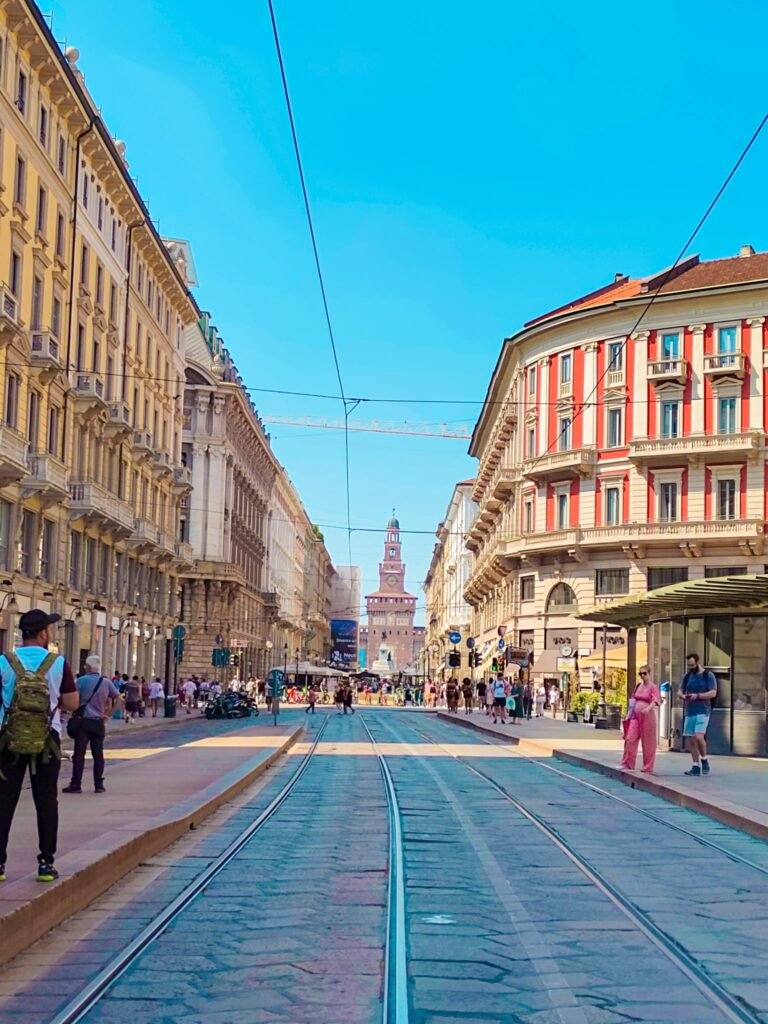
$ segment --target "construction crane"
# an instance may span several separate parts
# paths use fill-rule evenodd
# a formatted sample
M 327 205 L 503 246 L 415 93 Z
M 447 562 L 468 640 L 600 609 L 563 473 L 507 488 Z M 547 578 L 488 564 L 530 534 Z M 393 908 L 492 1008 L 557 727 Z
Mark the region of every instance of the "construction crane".
M 262 422 L 270 424 L 343 431 L 347 428 L 354 431 L 433 437 L 448 439 L 469 440 L 472 433 L 467 425 L 450 428 L 445 424 L 419 424 L 372 421 L 371 422 L 349 421 L 347 426 L 343 420 L 329 420 L 306 417 L 297 419 L 275 416 L 262 416 Z

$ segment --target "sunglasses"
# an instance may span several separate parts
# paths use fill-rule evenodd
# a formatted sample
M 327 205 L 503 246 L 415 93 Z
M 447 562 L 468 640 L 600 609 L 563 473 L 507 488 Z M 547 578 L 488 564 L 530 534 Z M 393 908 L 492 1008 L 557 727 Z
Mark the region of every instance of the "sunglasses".
M 640 674 L 642 676 L 647 676 L 649 673 L 646 671 L 640 671 L 639 675 Z

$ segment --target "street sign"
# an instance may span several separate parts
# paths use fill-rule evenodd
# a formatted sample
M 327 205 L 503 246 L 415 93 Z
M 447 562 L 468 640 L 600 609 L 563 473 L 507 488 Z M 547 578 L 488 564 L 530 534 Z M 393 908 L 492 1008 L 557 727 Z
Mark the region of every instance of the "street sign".
M 472 650 L 475 646 L 475 642 L 474 638 L 470 637 L 466 639 L 466 645 L 468 649 Z
M 505 642 L 503 639 L 499 639 L 498 644 L 498 649 L 502 651 L 505 647 Z
M 248 647 L 247 641 L 240 639 L 235 638 L 231 642 L 232 647 L 239 649 L 243 649 Z
M 186 630 L 183 625 L 179 624 L 174 627 L 173 632 L 173 640 L 183 639 L 186 635 Z
M 229 648 L 218 647 L 213 649 L 212 652 L 211 664 L 215 667 L 224 667 L 229 664 L 230 656 L 230 652 Z
M 456 645 L 461 642 L 461 636 L 460 632 L 454 630 L 449 633 L 449 639 L 450 643 Z

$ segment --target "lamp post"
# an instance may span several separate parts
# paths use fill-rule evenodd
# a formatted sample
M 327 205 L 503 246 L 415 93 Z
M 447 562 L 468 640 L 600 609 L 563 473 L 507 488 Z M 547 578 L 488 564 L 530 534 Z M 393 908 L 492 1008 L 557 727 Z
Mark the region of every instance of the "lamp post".
M 600 692 L 600 697 L 598 705 L 598 712 L 595 721 L 595 728 L 603 729 L 607 727 L 606 718 L 605 690 L 606 682 L 607 641 L 607 625 L 604 623 L 603 630 L 602 673 Z

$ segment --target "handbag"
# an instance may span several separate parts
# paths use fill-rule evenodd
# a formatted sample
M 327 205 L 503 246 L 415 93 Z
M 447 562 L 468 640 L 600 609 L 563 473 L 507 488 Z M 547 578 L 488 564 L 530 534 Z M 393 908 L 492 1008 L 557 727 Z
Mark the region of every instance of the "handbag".
M 66 728 L 67 734 L 70 738 L 74 739 L 79 733 L 83 724 L 85 711 L 91 701 L 98 691 L 105 678 L 101 675 L 94 689 L 88 699 L 75 710 L 70 716 L 67 722 Z

